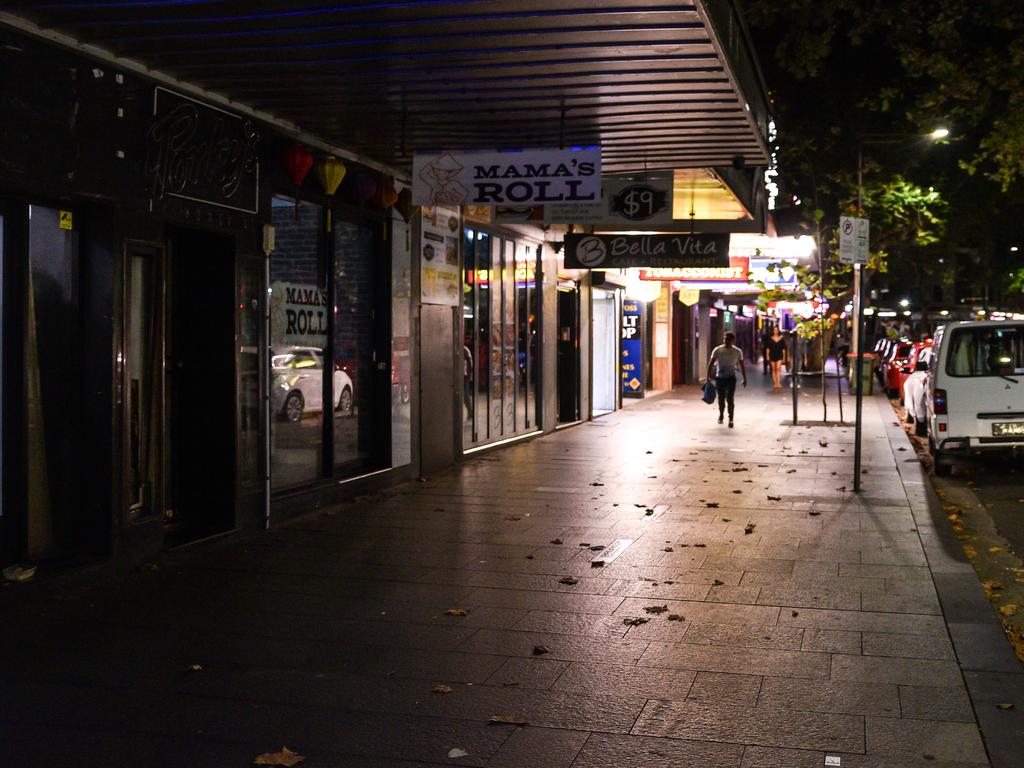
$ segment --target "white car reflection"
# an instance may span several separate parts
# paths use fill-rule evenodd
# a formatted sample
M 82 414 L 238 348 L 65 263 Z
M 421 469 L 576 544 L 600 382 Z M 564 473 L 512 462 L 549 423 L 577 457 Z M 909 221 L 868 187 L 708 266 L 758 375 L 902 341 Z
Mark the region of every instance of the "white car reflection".
M 282 419 L 293 422 L 300 422 L 304 413 L 323 411 L 323 355 L 321 349 L 314 347 L 292 346 L 274 346 L 272 350 L 272 369 L 271 402 L 272 408 Z M 346 413 L 351 411 L 353 403 L 353 382 L 344 370 L 335 370 L 333 391 L 336 397 L 337 410 Z

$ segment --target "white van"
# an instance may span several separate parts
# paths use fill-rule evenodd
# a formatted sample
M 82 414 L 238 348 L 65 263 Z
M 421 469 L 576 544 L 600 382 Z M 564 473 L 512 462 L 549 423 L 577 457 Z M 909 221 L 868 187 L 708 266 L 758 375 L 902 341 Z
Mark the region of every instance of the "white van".
M 938 329 L 935 335 L 926 391 L 926 407 L 929 439 L 937 475 L 949 475 L 951 456 L 978 451 L 1024 448 L 1024 323 L 1000 321 L 952 322 Z

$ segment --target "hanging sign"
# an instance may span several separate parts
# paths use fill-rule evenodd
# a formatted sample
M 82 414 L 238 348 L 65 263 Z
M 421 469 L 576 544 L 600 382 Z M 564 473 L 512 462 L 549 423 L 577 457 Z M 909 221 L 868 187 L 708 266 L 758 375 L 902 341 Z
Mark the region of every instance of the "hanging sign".
M 255 214 L 258 209 L 259 170 L 258 165 L 259 134 L 252 121 L 157 86 L 154 95 L 153 118 L 146 136 L 147 150 L 145 169 L 148 194 L 153 198 L 175 197 Z
M 416 153 L 413 162 L 413 205 L 529 205 L 560 202 L 577 203 L 593 203 L 601 200 L 600 149 L 539 149 L 538 150 L 469 152 L 449 151 Z
M 747 283 L 749 274 L 748 259 L 741 257 L 730 257 L 728 267 L 680 267 L 658 268 L 645 268 L 640 270 L 640 279 L 652 281 L 682 281 L 692 283 Z
M 604 229 L 671 229 L 675 224 L 672 215 L 673 177 L 668 175 L 639 176 L 635 174 L 621 175 L 606 175 L 601 178 L 602 195 L 594 203 L 554 202 L 540 206 L 510 205 L 497 206 L 494 210 L 495 223 L 542 222 L 548 224 L 592 225 Z
M 567 234 L 564 241 L 565 267 L 571 269 L 651 267 L 692 267 L 696 268 L 719 267 L 729 267 L 729 234 L 606 235 Z
M 643 380 L 643 355 L 642 328 L 643 304 L 636 300 L 627 299 L 623 301 L 622 319 L 621 360 L 620 366 L 622 393 L 624 397 L 639 398 L 644 397 Z
M 700 299 L 700 289 L 681 287 L 678 293 L 678 301 L 685 306 L 690 307 L 698 303 Z

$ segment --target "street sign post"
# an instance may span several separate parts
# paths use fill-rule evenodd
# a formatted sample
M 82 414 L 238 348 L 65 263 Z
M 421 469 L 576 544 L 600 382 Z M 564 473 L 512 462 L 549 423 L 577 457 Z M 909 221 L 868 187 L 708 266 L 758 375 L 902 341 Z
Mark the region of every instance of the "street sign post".
M 853 265 L 854 275 L 854 350 L 856 355 L 855 370 L 856 391 L 855 410 L 855 435 L 853 492 L 859 492 L 861 483 L 863 372 L 864 359 L 863 338 L 864 332 L 863 323 L 864 315 L 863 298 L 864 266 L 868 263 L 869 245 L 869 220 L 865 218 L 842 216 L 840 220 L 839 230 L 840 262 Z

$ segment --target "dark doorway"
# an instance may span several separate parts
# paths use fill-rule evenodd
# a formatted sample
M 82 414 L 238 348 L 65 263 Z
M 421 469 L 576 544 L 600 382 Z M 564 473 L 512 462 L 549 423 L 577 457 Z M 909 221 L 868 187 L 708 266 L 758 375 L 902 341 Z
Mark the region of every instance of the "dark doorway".
M 580 385 L 579 356 L 579 293 L 578 288 L 567 289 L 560 286 L 558 292 L 557 386 L 558 392 L 558 408 L 557 417 L 559 423 L 571 423 L 579 420 L 579 389 Z
M 166 542 L 172 546 L 200 539 L 235 528 L 233 500 L 235 463 L 234 244 L 232 237 L 205 232 L 181 229 L 171 231 L 169 239 L 170 267 L 170 293 L 167 346 L 168 362 L 168 418 L 170 436 L 169 501 L 165 512 Z

